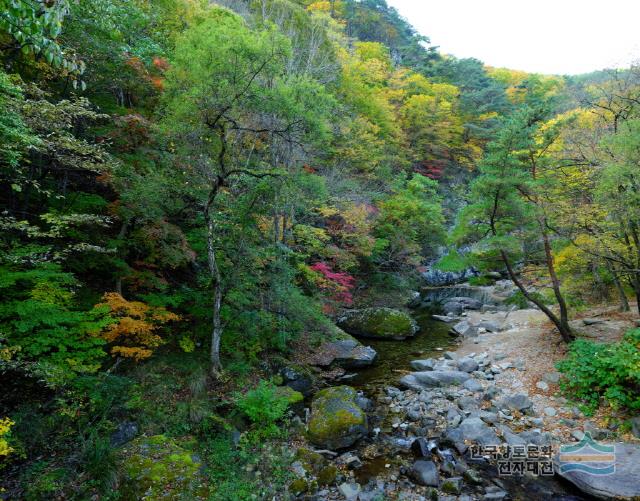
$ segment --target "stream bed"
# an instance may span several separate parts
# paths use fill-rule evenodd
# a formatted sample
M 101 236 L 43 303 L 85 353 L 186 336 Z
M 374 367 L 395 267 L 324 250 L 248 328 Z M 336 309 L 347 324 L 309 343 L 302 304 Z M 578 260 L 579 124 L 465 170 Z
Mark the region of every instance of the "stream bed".
M 413 315 L 420 328 L 415 337 L 401 341 L 367 340 L 366 344 L 374 348 L 378 354 L 376 362 L 370 367 L 356 371 L 356 375 L 348 380 L 348 384 L 363 392 L 372 402 L 373 408 L 370 412 L 370 426 L 378 430 L 376 437 L 358 445 L 351 450 L 362 459 L 362 466 L 354 470 L 354 479 L 363 486 L 389 481 L 394 482 L 400 478 L 394 472 L 405 472 L 407 463 L 413 462 L 411 449 L 400 450 L 395 444 L 403 441 L 402 432 L 393 425 L 396 415 L 391 411 L 387 394 L 387 387 L 397 387 L 400 377 L 413 370 L 410 365 L 411 360 L 441 357 L 445 351 L 456 351 L 457 340 L 449 334 L 451 325 L 433 319 L 429 310 L 418 310 Z M 488 463 L 473 465 L 487 483 L 498 486 L 509 494 L 505 499 L 528 501 L 545 500 L 578 501 L 592 499 L 579 492 L 571 485 L 555 477 L 499 477 L 496 468 Z M 465 499 L 484 499 L 476 496 Z M 447 449 L 447 454 L 456 452 Z M 373 454 L 369 453 L 372 449 L 377 451 Z

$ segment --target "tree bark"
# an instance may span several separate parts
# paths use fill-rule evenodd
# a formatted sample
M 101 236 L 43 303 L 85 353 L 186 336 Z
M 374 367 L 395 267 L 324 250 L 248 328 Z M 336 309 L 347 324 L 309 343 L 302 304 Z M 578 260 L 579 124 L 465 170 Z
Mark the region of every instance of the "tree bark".
M 505 251 L 500 250 L 501 257 L 512 281 L 522 293 L 524 297 L 536 305 L 554 324 L 560 333 L 564 342 L 568 343 L 574 340 L 574 337 L 568 325 L 564 326 L 560 319 L 541 301 L 537 298 L 529 293 L 516 275 Z
M 207 256 L 209 272 L 213 283 L 214 290 L 214 294 L 212 310 L 212 322 L 211 345 L 210 357 L 211 367 L 211 372 L 214 377 L 219 375 L 222 370 L 222 366 L 220 358 L 220 343 L 222 335 L 221 310 L 222 300 L 222 285 L 221 274 L 218 265 L 215 250 L 215 224 L 212 212 L 214 204 L 220 185 L 219 179 L 216 179 L 211 188 L 204 213 L 207 230 Z
M 629 303 L 623 286 L 617 273 L 617 271 L 613 265 L 609 260 L 605 259 L 606 266 L 609 272 L 611 273 L 613 281 L 619 296 L 620 304 L 619 311 L 624 312 L 630 311 Z
M 560 287 L 560 283 L 555 268 L 554 260 L 548 235 L 541 222 L 541 228 L 547 266 L 552 283 L 553 290 L 560 309 L 560 324 L 563 328 L 559 329 L 564 341 L 568 342 L 572 341 L 574 337 L 569 326 L 568 315 L 568 308 Z

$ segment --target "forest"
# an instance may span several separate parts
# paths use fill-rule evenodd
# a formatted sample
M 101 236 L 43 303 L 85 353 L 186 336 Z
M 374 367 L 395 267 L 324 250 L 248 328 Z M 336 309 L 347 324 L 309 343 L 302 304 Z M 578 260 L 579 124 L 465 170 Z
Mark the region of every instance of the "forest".
M 524 476 L 500 483 L 491 461 L 475 465 L 461 443 L 508 444 L 511 436 L 540 446 L 530 427 L 555 445 L 587 436 L 620 444 L 640 461 L 640 66 L 570 76 L 531 74 L 444 54 L 384 0 L 0 0 L 0 500 L 45 500 L 534 499 L 635 499 L 640 493 L 638 462 L 620 463 L 606 493 L 561 473 L 548 482 Z M 531 386 L 526 405 L 510 404 L 522 391 L 501 386 L 502 376 L 512 372 Z M 463 388 L 433 377 L 465 378 Z M 509 367 L 495 355 L 501 350 L 516 361 Z

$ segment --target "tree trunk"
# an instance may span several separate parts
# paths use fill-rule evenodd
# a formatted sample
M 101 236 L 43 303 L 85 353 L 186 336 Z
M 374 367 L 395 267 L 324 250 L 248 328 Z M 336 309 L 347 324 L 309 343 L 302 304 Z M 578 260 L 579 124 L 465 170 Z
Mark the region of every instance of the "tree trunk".
M 500 250 L 501 257 L 504 263 L 510 277 L 513 282 L 527 299 L 536 305 L 554 324 L 560 333 L 564 342 L 568 343 L 573 341 L 574 337 L 568 325 L 564 326 L 561 321 L 547 306 L 534 296 L 529 293 L 517 277 L 513 269 L 505 251 Z
M 564 341 L 568 342 L 572 341 L 574 337 L 569 326 L 568 313 L 568 308 L 565 300 L 560 288 L 560 283 L 555 269 L 554 260 L 548 235 L 544 228 L 543 223 L 541 226 L 542 234 L 547 266 L 552 283 L 553 290 L 560 309 L 560 323 L 563 328 L 559 329 Z
M 605 259 L 606 266 L 609 272 L 611 273 L 613 281 L 619 296 L 620 304 L 619 311 L 624 312 L 630 311 L 630 308 L 628 300 L 622 284 L 615 268 L 609 260 Z
M 207 230 L 207 250 L 208 266 L 214 289 L 214 294 L 212 312 L 212 323 L 211 346 L 210 358 L 211 366 L 211 372 L 213 376 L 218 376 L 222 370 L 222 366 L 220 358 L 220 345 L 222 334 L 221 312 L 222 298 L 222 285 L 221 274 L 217 262 L 215 250 L 215 225 L 212 213 L 213 205 L 220 185 L 217 179 L 212 186 L 204 213 Z

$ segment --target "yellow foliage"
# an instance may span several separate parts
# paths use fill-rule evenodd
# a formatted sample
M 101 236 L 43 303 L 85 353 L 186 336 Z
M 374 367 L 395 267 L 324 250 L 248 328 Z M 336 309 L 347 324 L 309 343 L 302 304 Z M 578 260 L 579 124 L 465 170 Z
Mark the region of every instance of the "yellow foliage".
M 0 421 L 0 456 L 7 456 L 14 450 L 9 445 L 5 438 L 2 438 L 9 433 L 10 429 L 15 423 L 8 418 L 2 418 Z
M 103 301 L 98 307 L 107 306 L 111 314 L 117 321 L 106 328 L 102 333 L 102 338 L 114 345 L 111 349 L 111 355 L 133 359 L 137 361 L 148 358 L 153 354 L 153 350 L 163 344 L 163 339 L 157 334 L 157 330 L 164 324 L 170 321 L 180 320 L 179 316 L 160 307 L 152 307 L 142 302 L 125 300 L 119 293 L 108 293 L 103 296 Z

